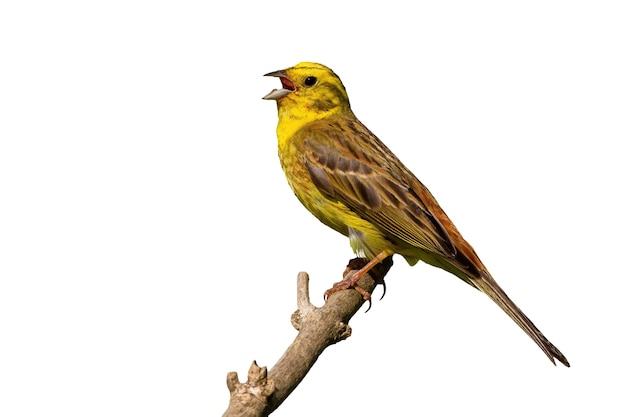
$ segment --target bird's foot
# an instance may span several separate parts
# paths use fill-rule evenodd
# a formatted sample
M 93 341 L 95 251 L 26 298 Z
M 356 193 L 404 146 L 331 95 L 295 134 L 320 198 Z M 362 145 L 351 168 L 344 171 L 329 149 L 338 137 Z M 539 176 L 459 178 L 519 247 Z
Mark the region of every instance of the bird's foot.
M 371 294 L 366 290 L 359 286 L 358 282 L 364 275 L 368 273 L 376 283 L 383 285 L 383 294 L 381 300 L 386 292 L 386 286 L 384 277 L 392 265 L 392 259 L 390 256 L 375 264 L 363 258 L 355 258 L 350 260 L 343 274 L 344 279 L 334 284 L 333 287 L 327 290 L 323 296 L 326 301 L 332 294 L 345 289 L 355 289 L 369 304 L 367 311 L 371 308 Z M 352 275 L 349 273 L 355 271 Z
M 325 300 L 329 298 L 333 294 L 339 291 L 347 289 L 354 289 L 361 294 L 366 301 L 371 300 L 371 294 L 357 284 L 364 274 L 359 274 L 363 267 L 367 265 L 367 260 L 363 258 L 355 258 L 350 260 L 343 274 L 343 280 L 333 284 L 333 287 L 327 290 L 324 295 Z M 357 271 L 353 275 L 349 276 L 351 271 Z

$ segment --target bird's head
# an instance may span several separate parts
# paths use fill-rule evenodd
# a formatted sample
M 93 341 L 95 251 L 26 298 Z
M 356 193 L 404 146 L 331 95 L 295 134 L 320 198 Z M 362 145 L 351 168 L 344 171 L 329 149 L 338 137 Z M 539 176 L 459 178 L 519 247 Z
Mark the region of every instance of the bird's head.
M 350 109 L 349 100 L 345 88 L 337 75 L 330 68 L 317 63 L 303 62 L 289 68 L 264 74 L 280 78 L 282 89 L 274 89 L 262 99 L 277 101 L 280 118 L 286 116 L 291 119 L 298 119 L 304 122 L 318 119 Z

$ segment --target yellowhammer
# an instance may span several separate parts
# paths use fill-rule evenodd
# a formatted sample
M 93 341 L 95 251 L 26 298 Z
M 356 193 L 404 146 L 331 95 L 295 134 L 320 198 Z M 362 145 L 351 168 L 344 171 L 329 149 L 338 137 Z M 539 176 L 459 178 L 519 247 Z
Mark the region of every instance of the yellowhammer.
M 373 267 L 395 253 L 400 254 L 412 265 L 421 260 L 450 272 L 486 294 L 506 312 L 537 344 L 554 364 L 554 358 L 569 367 L 567 359 L 537 328 L 496 283 L 471 246 L 464 239 L 429 191 L 378 138 L 359 121 L 351 110 L 347 93 L 339 77 L 330 68 L 316 63 L 304 62 L 290 68 L 265 74 L 280 78 L 283 88 L 274 90 L 263 98 L 277 101 L 279 119 L 277 129 L 279 159 L 290 186 L 303 205 L 323 223 L 348 237 L 354 252 L 370 261 L 339 288 L 355 288 L 357 281 Z

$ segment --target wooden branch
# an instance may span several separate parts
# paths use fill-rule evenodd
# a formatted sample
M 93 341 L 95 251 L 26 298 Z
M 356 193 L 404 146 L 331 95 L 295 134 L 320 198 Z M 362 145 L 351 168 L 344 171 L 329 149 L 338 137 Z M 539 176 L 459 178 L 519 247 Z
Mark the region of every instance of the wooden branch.
M 248 381 L 244 383 L 240 382 L 236 372 L 230 372 L 227 376 L 227 385 L 231 395 L 229 406 L 222 417 L 265 417 L 277 409 L 304 378 L 323 351 L 329 346 L 350 337 L 351 329 L 348 322 L 365 301 L 358 291 L 351 289 L 336 292 L 328 299 L 323 307 L 319 308 L 310 303 L 308 285 L 309 278 L 307 273 L 300 272 L 297 279 L 297 311 L 293 313 L 291 318 L 292 324 L 299 332 L 295 339 L 272 369 L 268 373 L 266 367 L 260 367 L 253 361 L 248 374 Z M 370 272 L 376 277 L 376 281 L 368 273 L 358 283 L 359 287 L 370 293 L 386 274 L 392 265 L 391 256 Z M 349 263 L 344 276 L 347 280 L 358 268 L 358 258 Z

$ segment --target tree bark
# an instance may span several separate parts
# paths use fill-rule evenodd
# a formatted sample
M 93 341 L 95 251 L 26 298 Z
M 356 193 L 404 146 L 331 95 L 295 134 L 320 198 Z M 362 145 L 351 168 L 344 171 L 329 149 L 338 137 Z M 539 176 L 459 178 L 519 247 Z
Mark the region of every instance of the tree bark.
M 297 279 L 297 302 L 298 310 L 292 314 L 291 322 L 299 332 L 295 339 L 272 369 L 268 372 L 266 367 L 259 367 L 255 361 L 251 365 L 246 383 L 240 382 L 235 371 L 227 374 L 227 385 L 231 395 L 229 405 L 222 417 L 265 417 L 275 411 L 305 377 L 323 351 L 329 346 L 346 339 L 352 333 L 348 322 L 365 301 L 360 292 L 353 289 L 338 291 L 328 298 L 324 306 L 318 308 L 311 304 L 309 297 L 308 282 L 309 278 L 307 272 L 300 272 Z M 358 286 L 367 293 L 371 294 L 377 283 L 382 281 L 392 264 L 390 256 L 366 275 L 358 282 Z M 344 274 L 346 280 L 359 268 L 354 266 L 363 262 L 358 257 L 350 262 Z

